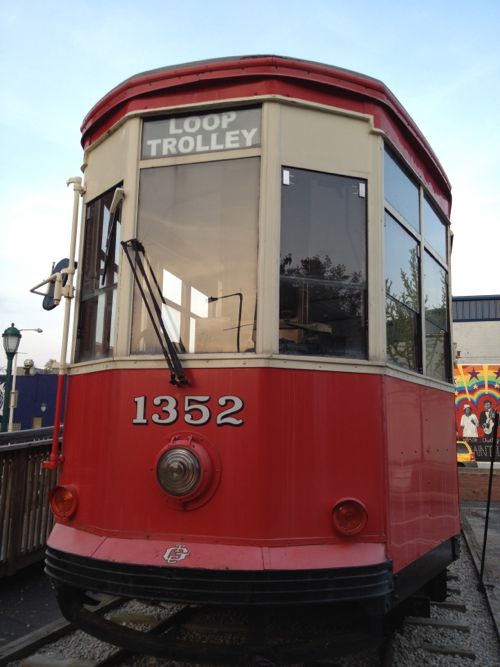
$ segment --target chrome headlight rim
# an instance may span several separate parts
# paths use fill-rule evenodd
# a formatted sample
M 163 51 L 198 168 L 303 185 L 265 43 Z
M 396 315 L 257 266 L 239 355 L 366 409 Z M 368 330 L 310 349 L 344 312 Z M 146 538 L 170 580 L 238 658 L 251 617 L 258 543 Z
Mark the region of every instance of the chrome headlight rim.
M 219 485 L 222 472 L 222 464 L 220 455 L 216 447 L 202 434 L 186 432 L 178 432 L 171 437 L 167 445 L 161 449 L 156 459 L 154 470 L 158 487 L 161 491 L 164 501 L 173 509 L 183 511 L 195 509 L 206 504 L 215 493 Z M 198 458 L 200 469 L 200 474 L 198 483 L 191 491 L 184 495 L 172 495 L 162 484 L 158 473 L 162 460 L 171 450 L 183 448 Z
M 190 497 L 199 485 L 202 475 L 202 471 L 200 461 L 193 449 L 182 445 L 174 445 L 163 452 L 158 461 L 156 470 L 158 482 L 163 490 L 170 495 L 176 498 Z

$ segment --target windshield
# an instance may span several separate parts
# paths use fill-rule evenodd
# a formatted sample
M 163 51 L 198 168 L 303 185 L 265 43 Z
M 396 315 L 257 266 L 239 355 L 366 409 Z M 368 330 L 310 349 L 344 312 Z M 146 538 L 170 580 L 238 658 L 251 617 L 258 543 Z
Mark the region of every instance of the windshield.
M 163 297 L 162 311 L 164 323 L 170 337 L 180 352 L 202 353 L 215 352 L 246 352 L 255 350 L 256 278 L 257 268 L 257 232 L 259 193 L 259 158 L 233 160 L 150 168 L 141 170 L 137 238 L 142 243 L 158 281 Z M 157 353 L 161 350 L 137 287 L 134 296 L 131 353 Z

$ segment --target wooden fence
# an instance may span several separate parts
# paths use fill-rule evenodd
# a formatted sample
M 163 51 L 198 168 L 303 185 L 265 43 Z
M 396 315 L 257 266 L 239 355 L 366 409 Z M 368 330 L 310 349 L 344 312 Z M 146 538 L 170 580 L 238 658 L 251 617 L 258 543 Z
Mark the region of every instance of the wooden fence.
M 52 439 L 52 427 L 0 434 L 0 577 L 12 574 L 26 566 L 43 559 L 47 537 L 52 526 L 52 517 L 49 507 L 48 498 L 50 489 L 56 485 L 57 471 L 44 468 L 42 464 L 49 456 Z

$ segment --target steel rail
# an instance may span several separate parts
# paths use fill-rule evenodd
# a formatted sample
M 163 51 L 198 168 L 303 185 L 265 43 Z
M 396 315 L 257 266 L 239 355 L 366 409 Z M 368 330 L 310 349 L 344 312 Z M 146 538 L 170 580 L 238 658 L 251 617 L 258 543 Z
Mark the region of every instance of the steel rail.
M 62 637 L 67 636 L 78 629 L 72 623 L 61 617 L 61 618 L 35 630 L 28 634 L 16 639 L 0 648 L 0 667 L 3 667 L 9 663 L 31 655 L 40 648 L 56 641 Z M 108 612 L 124 604 L 125 600 L 121 598 L 114 597 L 101 603 L 92 613 L 103 614 Z

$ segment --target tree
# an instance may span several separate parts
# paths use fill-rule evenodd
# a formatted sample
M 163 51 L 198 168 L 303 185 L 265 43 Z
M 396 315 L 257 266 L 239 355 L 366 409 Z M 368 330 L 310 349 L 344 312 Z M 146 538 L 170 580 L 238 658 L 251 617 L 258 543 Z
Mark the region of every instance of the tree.
M 293 256 L 289 253 L 281 257 L 280 268 L 280 344 L 285 345 L 287 351 L 323 354 L 343 354 L 348 344 L 352 348 L 363 349 L 365 332 L 364 322 L 366 285 L 361 271 L 348 272 L 347 268 L 343 263 L 333 264 L 329 255 L 298 258 L 294 263 Z

